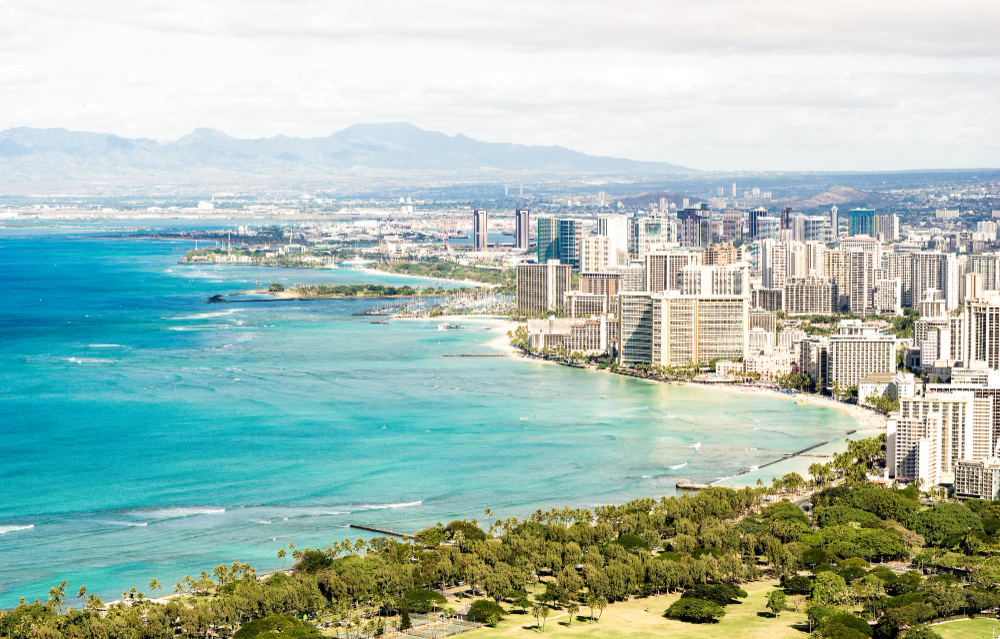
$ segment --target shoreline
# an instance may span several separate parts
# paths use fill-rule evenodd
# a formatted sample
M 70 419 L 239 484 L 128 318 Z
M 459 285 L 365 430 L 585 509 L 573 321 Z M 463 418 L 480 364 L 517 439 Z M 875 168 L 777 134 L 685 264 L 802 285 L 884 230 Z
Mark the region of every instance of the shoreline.
M 385 276 L 392 276 L 410 278 L 431 281 L 438 281 L 459 284 L 476 287 L 494 289 L 500 286 L 499 284 L 482 282 L 473 280 L 448 278 L 444 277 L 432 276 L 416 275 L 384 270 L 368 267 L 359 267 L 346 268 L 341 270 L 353 270 L 363 272 L 369 274 L 375 274 Z
M 590 372 L 610 374 L 662 385 L 706 389 L 723 389 L 727 392 L 788 400 L 838 411 L 857 422 L 858 428 L 852 432 L 838 433 L 827 442 L 817 442 L 808 448 L 766 462 L 758 466 L 748 468 L 733 475 L 707 482 L 711 486 L 738 488 L 753 485 L 758 478 L 768 483 L 773 476 L 780 476 L 790 472 L 796 472 L 806 478 L 808 466 L 822 458 L 824 463 L 830 461 L 833 455 L 847 450 L 847 438 L 853 435 L 859 438 L 874 436 L 885 432 L 886 417 L 872 410 L 856 405 L 839 402 L 830 398 L 797 392 L 791 394 L 772 389 L 722 384 L 710 384 L 693 381 L 666 381 L 620 374 L 606 369 L 601 370 L 591 366 L 573 367 Z M 562 366 L 567 366 L 560 362 L 538 357 L 530 357 L 508 344 L 504 351 L 510 356 L 526 362 L 538 362 Z M 511 321 L 514 326 L 519 325 Z

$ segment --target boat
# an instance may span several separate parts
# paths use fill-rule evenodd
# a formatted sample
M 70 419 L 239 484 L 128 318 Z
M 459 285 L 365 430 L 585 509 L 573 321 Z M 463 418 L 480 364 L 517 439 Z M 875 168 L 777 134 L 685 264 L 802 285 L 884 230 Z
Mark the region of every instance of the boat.
M 438 330 L 451 330 L 462 329 L 462 326 L 446 323 L 438 324 Z

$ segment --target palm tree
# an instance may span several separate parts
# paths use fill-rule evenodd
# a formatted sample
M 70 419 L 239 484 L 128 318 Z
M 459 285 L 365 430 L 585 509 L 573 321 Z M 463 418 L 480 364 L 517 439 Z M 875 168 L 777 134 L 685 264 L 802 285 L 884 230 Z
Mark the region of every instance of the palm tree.
M 567 608 L 567 611 L 570 616 L 569 619 L 569 624 L 570 626 L 575 616 L 576 616 L 580 609 L 579 605 L 575 603 L 571 603 Z
M 549 615 L 550 609 L 548 605 L 542 605 L 541 613 L 540 613 L 542 621 L 542 626 L 541 630 L 544 632 L 545 621 Z
M 77 597 L 83 602 L 85 599 L 87 595 L 87 590 L 85 585 L 82 585 L 79 590 L 78 593 Z
M 285 560 L 286 556 L 286 552 L 284 548 L 282 548 L 278 550 L 277 554 L 278 558 L 282 560 L 283 570 L 285 569 L 286 564 Z
M 64 580 L 60 582 L 59 586 L 51 588 L 49 592 L 49 602 L 57 613 L 61 613 L 63 601 L 65 594 L 65 589 L 68 583 Z
M 155 578 L 153 579 L 152 579 L 149 585 L 149 590 L 151 591 L 162 590 L 162 588 L 160 584 L 156 578 Z

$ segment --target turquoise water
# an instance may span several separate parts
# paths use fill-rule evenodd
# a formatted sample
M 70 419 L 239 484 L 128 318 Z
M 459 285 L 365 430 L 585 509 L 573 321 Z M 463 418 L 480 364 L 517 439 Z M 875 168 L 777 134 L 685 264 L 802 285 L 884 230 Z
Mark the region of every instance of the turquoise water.
M 437 331 L 436 322 L 399 322 L 381 326 L 350 314 L 372 304 L 362 301 L 205 304 L 209 295 L 246 289 L 258 282 L 415 282 L 407 278 L 348 272 L 177 265 L 188 244 L 153 240 L 123 240 L 28 229 L 0 230 L 0 555 L 0 605 L 14 605 L 19 597 L 42 597 L 61 579 L 109 597 L 156 577 L 165 585 L 223 562 L 250 561 L 262 571 L 282 567 L 275 552 L 292 540 L 300 549 L 360 535 L 347 524 L 369 524 L 407 531 L 460 516 L 484 520 L 484 506 L 503 518 L 550 506 L 590 506 L 646 495 L 673 494 L 677 478 L 712 481 L 855 428 L 856 422 L 837 412 L 780 400 L 661 385 L 509 358 L 454 358 L 447 353 L 484 352 L 497 333 L 467 321 L 468 330 Z

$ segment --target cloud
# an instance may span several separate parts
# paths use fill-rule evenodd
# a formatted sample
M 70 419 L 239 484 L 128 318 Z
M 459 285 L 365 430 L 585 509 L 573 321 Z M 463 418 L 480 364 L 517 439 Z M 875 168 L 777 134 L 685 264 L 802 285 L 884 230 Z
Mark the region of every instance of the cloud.
M 325 135 L 358 121 L 401 121 L 487 140 L 561 145 L 596 154 L 668 161 L 702 168 L 853 169 L 995 165 L 1000 154 L 1000 39 L 992 32 L 1000 19 L 1000 3 L 987 0 L 919 3 L 869 0 L 736 2 L 731 0 L 594 2 L 428 0 L 424 2 L 299 0 L 284 1 L 98 0 L 89 2 L 8 0 L 0 18 L 0 80 L 6 95 L 0 126 L 61 126 L 164 139 L 176 138 L 201 125 L 244 137 Z

